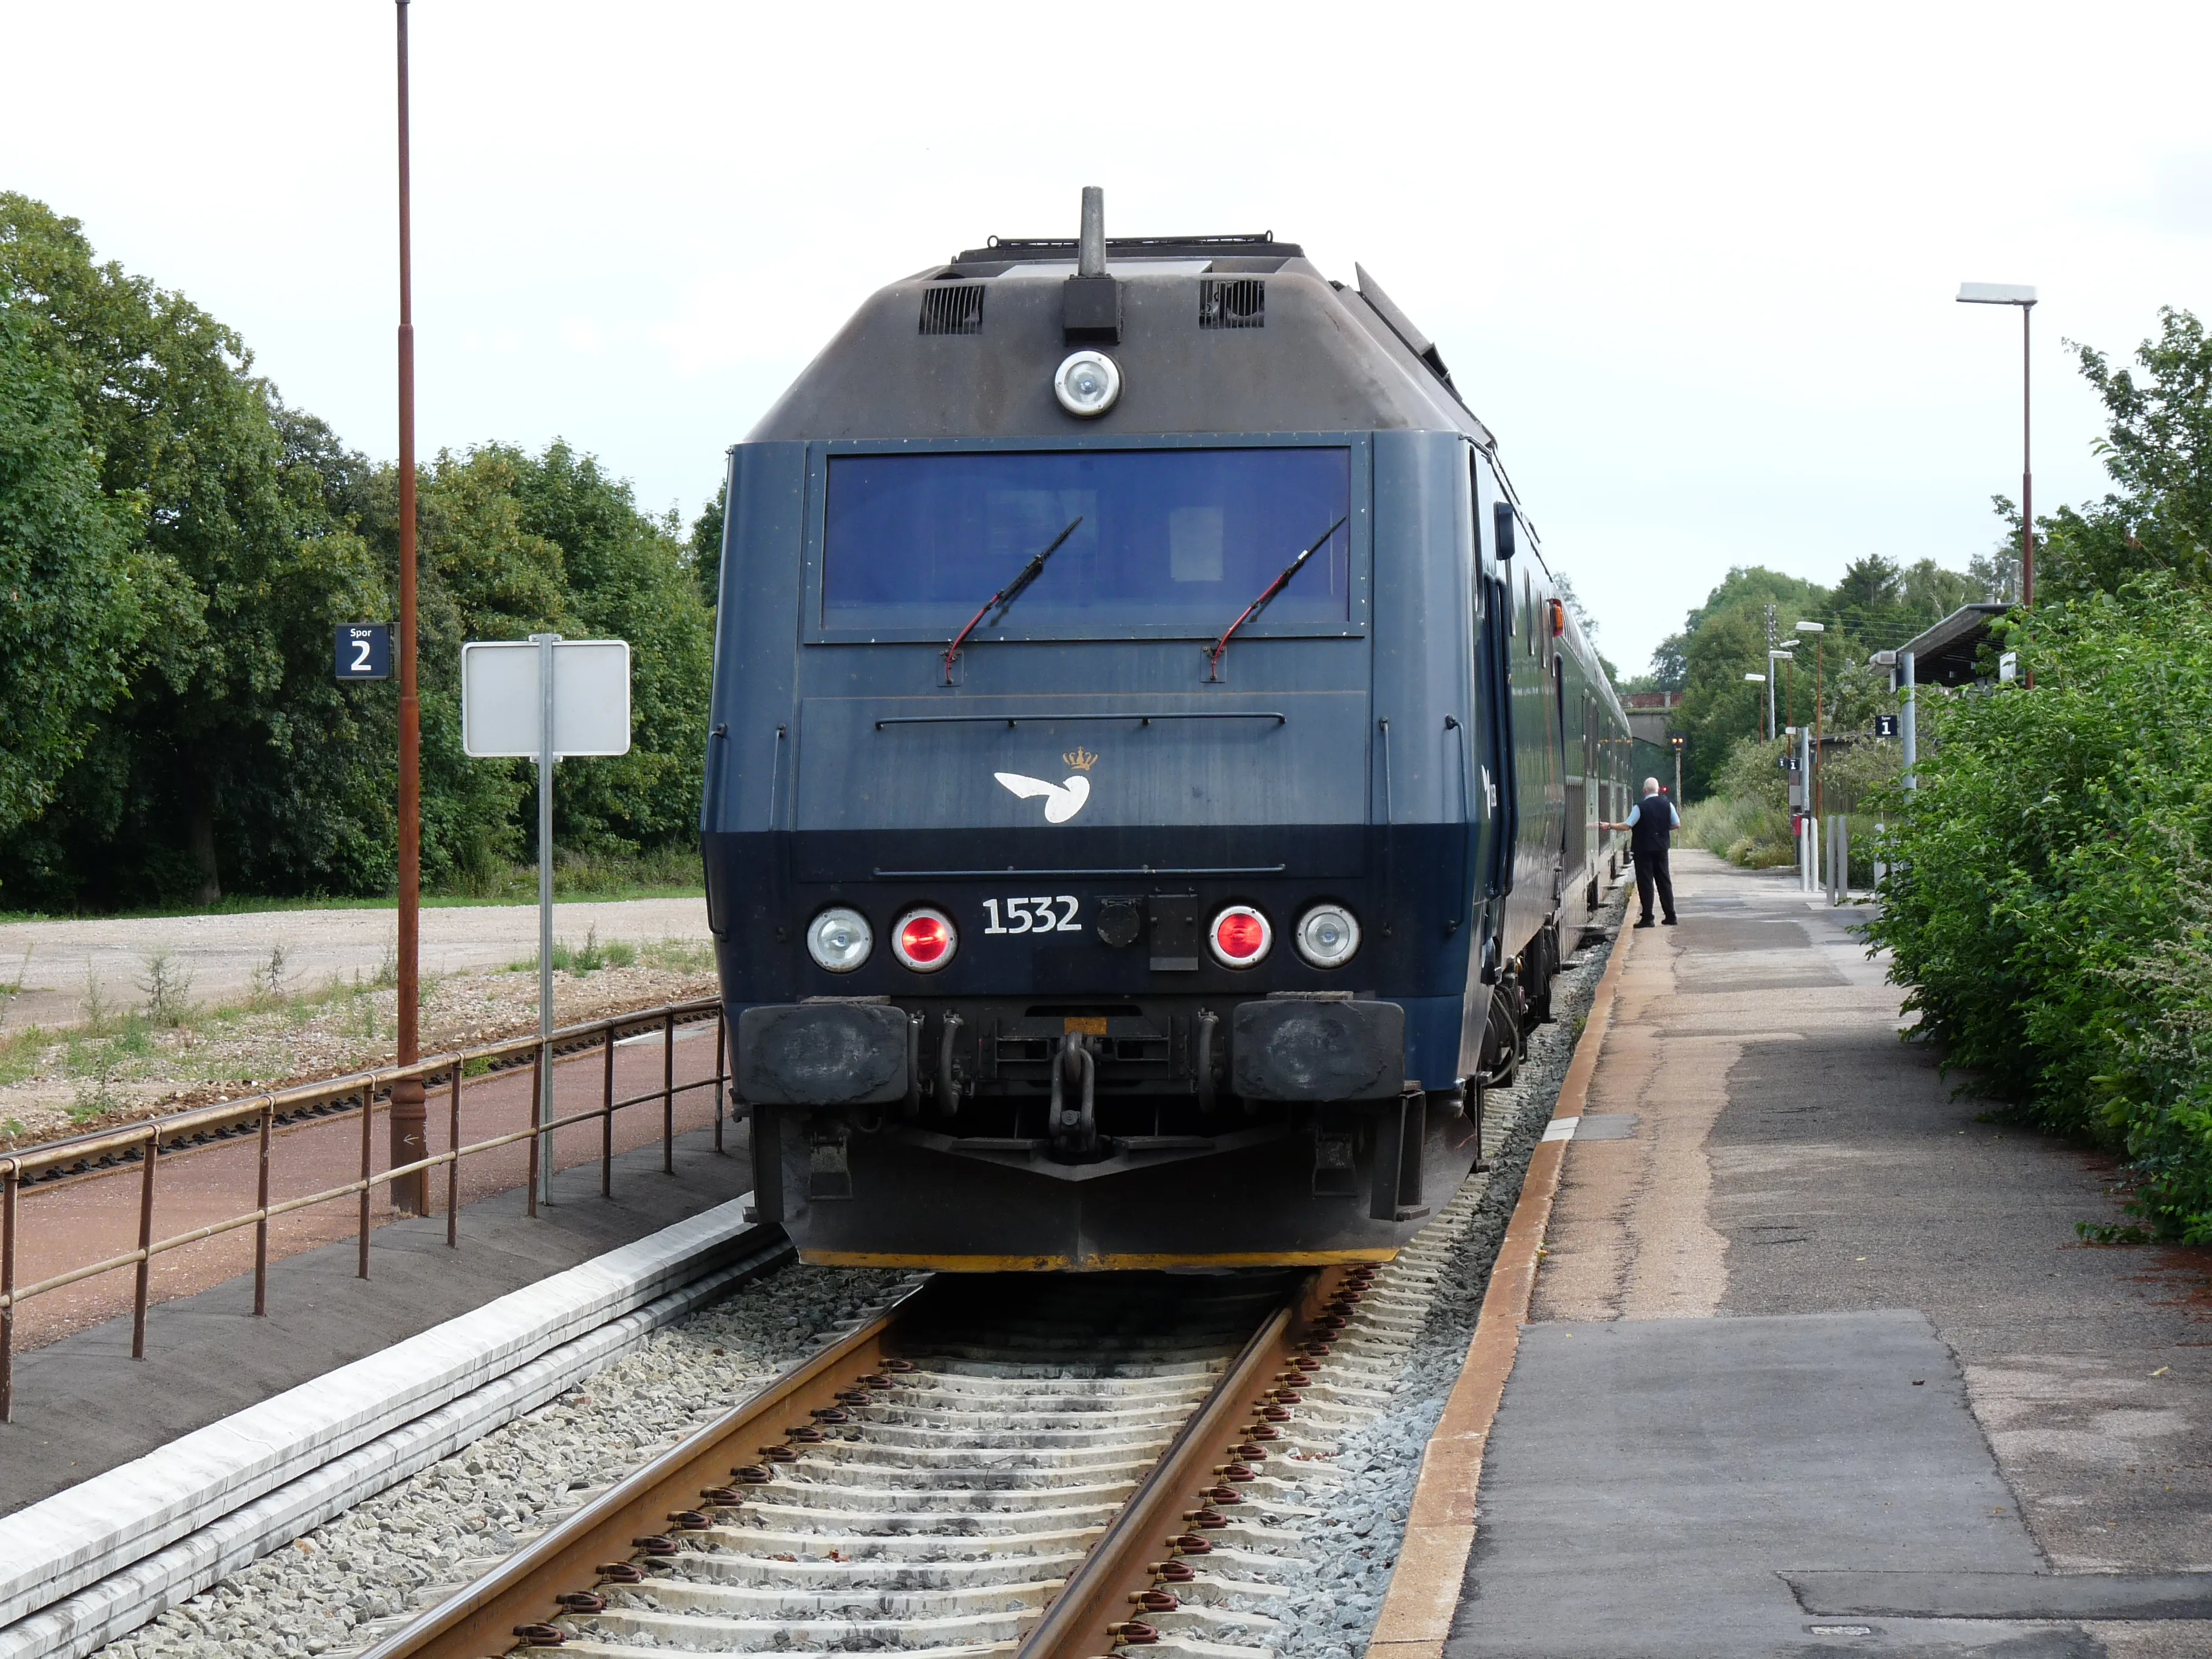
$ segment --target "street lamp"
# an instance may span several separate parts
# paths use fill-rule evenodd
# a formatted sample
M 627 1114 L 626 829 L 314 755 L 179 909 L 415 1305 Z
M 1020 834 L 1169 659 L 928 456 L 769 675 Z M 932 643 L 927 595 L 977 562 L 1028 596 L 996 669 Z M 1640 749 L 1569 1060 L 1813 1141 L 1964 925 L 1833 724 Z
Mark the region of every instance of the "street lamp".
M 1817 819 L 1820 804 L 1820 731 L 1821 721 L 1821 636 L 1825 632 L 1825 625 L 1816 621 L 1800 620 L 1795 623 L 1795 631 L 1815 635 L 1816 658 L 1816 678 L 1814 701 L 1810 724 L 1810 759 L 1812 772 L 1807 781 L 1813 790 L 1808 799 Z
M 1795 641 L 1778 647 L 1770 647 L 1767 653 L 1769 670 L 1767 698 L 1768 738 L 1771 742 L 1778 736 L 1776 703 L 1772 677 L 1774 665 L 1778 662 L 1795 662 L 1791 653 L 1794 649 Z
M 2037 290 L 2032 286 L 1996 283 L 1963 283 L 1956 297 L 1959 303 L 2016 306 L 2020 310 L 2022 322 L 2023 368 L 2023 476 L 2021 505 L 2022 536 L 2022 562 L 2020 597 L 2023 608 L 2033 610 L 2033 591 L 2031 438 L 2030 325 L 2032 310 L 2037 301 Z

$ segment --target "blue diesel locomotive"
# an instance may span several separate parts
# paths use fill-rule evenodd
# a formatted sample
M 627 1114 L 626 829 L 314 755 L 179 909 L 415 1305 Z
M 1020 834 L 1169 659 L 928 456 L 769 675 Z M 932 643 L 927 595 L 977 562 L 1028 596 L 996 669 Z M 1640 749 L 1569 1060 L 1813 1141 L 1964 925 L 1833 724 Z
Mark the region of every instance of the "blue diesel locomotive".
M 1506 1079 L 1570 940 L 1619 868 L 1614 839 L 1595 827 L 1628 808 L 1626 716 L 1547 572 L 1485 427 L 1465 405 L 1437 350 L 1362 270 L 1347 289 L 1272 235 L 1107 240 L 1090 191 L 1077 239 L 993 241 L 876 293 L 731 456 L 702 830 L 708 902 L 759 1206 L 814 1263 L 1052 1270 L 1386 1260 L 1473 1164 L 1480 1088 Z

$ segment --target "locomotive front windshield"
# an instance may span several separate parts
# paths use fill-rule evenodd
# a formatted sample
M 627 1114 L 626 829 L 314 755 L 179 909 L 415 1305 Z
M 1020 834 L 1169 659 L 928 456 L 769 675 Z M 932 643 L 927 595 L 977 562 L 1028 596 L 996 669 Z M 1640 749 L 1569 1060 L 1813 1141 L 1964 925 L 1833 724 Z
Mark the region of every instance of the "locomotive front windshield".
M 1048 635 L 1127 629 L 1218 634 L 1306 549 L 1339 526 L 1264 612 L 1267 624 L 1340 625 L 1350 617 L 1350 452 L 1343 447 L 1286 447 L 840 455 L 829 462 L 823 577 L 823 625 L 833 628 L 915 629 L 951 635 L 1074 524 L 1006 619 L 1006 632 Z

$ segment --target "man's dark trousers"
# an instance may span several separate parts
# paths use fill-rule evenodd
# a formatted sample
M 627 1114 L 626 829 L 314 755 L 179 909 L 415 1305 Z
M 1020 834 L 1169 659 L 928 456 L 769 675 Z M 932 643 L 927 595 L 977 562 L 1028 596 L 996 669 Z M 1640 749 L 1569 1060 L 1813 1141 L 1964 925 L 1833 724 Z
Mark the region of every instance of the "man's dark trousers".
M 1667 798 L 1656 794 L 1645 796 L 1639 805 L 1637 822 L 1631 827 L 1631 840 L 1641 914 L 1640 921 L 1647 924 L 1652 921 L 1653 890 L 1656 885 L 1665 921 L 1671 924 L 1676 920 L 1668 859 L 1669 841 L 1673 813 Z

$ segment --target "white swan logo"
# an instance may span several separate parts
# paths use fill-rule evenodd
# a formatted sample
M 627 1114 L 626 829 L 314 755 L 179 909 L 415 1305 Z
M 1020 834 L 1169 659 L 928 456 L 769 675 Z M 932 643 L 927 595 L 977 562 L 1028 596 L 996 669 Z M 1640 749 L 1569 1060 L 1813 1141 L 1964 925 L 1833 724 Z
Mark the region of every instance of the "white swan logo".
M 1010 771 L 994 773 L 996 781 L 1015 796 L 1024 799 L 1044 797 L 1046 822 L 1055 824 L 1069 822 L 1081 811 L 1091 796 L 1091 781 L 1087 775 L 1100 757 L 1079 746 L 1062 757 L 1073 770 L 1061 785 Z

